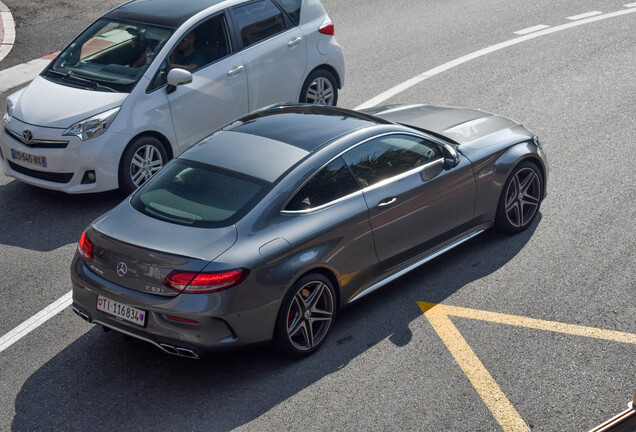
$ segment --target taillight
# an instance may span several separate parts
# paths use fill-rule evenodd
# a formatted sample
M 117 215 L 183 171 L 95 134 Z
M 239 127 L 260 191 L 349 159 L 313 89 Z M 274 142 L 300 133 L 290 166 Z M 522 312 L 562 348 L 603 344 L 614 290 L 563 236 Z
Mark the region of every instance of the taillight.
M 202 293 L 209 293 L 223 290 L 234 286 L 238 284 L 248 276 L 249 270 L 244 268 L 240 268 L 221 272 L 194 272 L 175 270 L 170 273 L 164 280 L 164 285 L 178 292 L 191 294 Z
M 77 250 L 84 260 L 91 261 L 93 258 L 93 247 L 91 242 L 86 236 L 86 231 L 84 231 L 81 236 L 77 246 Z
M 328 15 L 323 21 L 319 28 L 320 33 L 333 36 L 335 34 L 335 30 L 334 25 L 332 21 Z

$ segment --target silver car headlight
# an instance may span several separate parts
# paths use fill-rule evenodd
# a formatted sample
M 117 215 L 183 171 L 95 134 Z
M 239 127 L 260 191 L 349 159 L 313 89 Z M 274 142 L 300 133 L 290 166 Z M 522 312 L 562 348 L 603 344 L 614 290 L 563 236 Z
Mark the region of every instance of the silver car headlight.
M 7 98 L 5 104 L 4 116 L 3 117 L 4 122 L 8 123 L 11 119 L 13 112 L 14 107 L 14 103 L 11 99 Z
M 62 135 L 67 136 L 76 136 L 80 138 L 80 140 L 85 141 L 99 136 L 105 132 L 115 118 L 121 107 L 117 107 L 104 112 L 78 122 L 66 129 Z

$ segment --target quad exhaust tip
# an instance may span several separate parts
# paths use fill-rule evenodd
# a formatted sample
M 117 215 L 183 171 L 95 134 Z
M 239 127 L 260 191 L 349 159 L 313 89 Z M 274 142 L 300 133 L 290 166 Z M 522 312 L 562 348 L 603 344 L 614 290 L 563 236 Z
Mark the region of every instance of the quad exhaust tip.
M 88 314 L 82 311 L 75 306 L 72 307 L 73 312 L 74 312 L 83 319 L 89 322 L 90 322 L 90 318 Z
M 175 346 L 163 343 L 160 343 L 159 346 L 162 350 L 170 354 L 190 358 L 195 359 L 199 359 L 200 357 L 197 353 L 190 349 L 181 347 L 175 347 Z M 75 313 L 83 319 L 90 322 L 90 318 L 88 314 L 82 311 L 75 306 L 71 306 L 74 313 Z M 104 330 L 109 330 L 111 329 L 104 326 Z
M 198 359 L 201 357 L 197 353 L 190 349 L 180 347 L 176 347 L 165 343 L 160 343 L 159 345 L 162 350 L 170 354 L 185 357 L 196 359 Z

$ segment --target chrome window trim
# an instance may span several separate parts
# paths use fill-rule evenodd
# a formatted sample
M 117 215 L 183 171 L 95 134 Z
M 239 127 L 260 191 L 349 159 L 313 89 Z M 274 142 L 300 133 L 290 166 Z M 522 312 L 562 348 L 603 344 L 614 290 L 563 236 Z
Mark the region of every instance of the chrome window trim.
M 419 167 L 417 167 L 403 173 L 389 178 L 362 189 L 363 192 L 367 192 L 386 185 L 395 182 L 419 172 L 428 167 L 444 162 L 444 158 L 440 158 Z
M 306 214 L 322 210 L 328 207 L 338 204 L 359 194 L 363 193 L 399 180 L 422 170 L 434 164 L 444 161 L 444 158 L 437 159 L 422 166 L 414 168 L 410 170 L 367 187 L 314 208 L 299 210 L 286 210 L 285 208 L 296 194 L 322 170 L 328 165 L 349 151 L 372 140 L 392 135 L 405 135 L 428 140 L 436 144 L 445 147 L 449 144 L 427 134 L 421 134 L 404 131 L 398 131 L 396 132 L 386 132 L 366 139 L 339 153 L 324 164 L 319 168 L 300 186 L 296 189 L 284 203 L 281 210 L 281 214 Z M 344 164 L 348 167 L 350 166 L 343 160 Z
M 321 205 L 313 208 L 300 210 L 281 210 L 281 214 L 306 214 L 316 212 L 340 203 L 350 199 L 356 196 L 363 194 L 363 188 L 353 193 L 346 195 L 335 200 Z M 296 195 L 293 193 L 292 197 Z M 303 187 L 301 186 L 298 191 Z

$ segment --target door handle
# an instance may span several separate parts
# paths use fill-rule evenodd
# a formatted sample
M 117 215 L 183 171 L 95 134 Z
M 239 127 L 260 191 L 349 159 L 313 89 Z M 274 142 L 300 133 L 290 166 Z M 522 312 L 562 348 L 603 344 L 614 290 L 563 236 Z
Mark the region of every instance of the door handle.
M 297 45 L 302 41 L 302 36 L 301 38 L 300 36 L 293 39 L 288 42 L 288 47 L 291 48 L 292 48 Z
M 391 197 L 393 198 L 388 198 L 381 201 L 377 206 L 379 208 L 381 208 L 389 206 L 397 201 L 397 198 L 395 197 Z
M 230 69 L 227 73 L 227 76 L 230 77 L 234 76 L 240 73 L 244 68 L 243 64 L 239 66 L 235 66 Z

